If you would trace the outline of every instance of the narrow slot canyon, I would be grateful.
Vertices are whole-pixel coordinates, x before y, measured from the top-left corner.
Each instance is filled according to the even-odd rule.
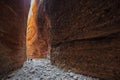
[[[49,52],[49,29],[50,31],[49,27],[50,26],[49,24],[49,20],[47,19],[47,15],[45,15],[45,12],[40,9],[41,7],[39,9],[39,7],[41,4],[41,0],[32,0],[31,3],[31,5],[28,16],[27,28],[26,39],[26,46],[27,50],[26,48],[27,52],[26,50],[27,56],[29,58],[45,58]],[[40,12],[40,14],[37,13]]]
[[[27,32],[26,37],[27,37],[26,41],[27,55],[28,58],[38,58],[43,57],[43,52],[44,54],[46,50],[47,52],[47,44],[48,46],[47,40],[49,39],[45,39],[44,36],[46,33],[41,32],[41,34],[40,34],[38,29],[41,28],[42,28],[43,32],[44,27],[39,26],[38,28],[37,17],[38,13],[37,15],[39,3],[40,0],[32,0],[31,3],[31,5],[28,17],[27,28]],[[48,32],[47,34],[49,35]],[[47,37],[46,35],[45,37]]]
[[[120,0],[90,0],[92,1],[86,0],[0,0],[0,58],[0,80],[119,80],[120,78],[120,22]]]

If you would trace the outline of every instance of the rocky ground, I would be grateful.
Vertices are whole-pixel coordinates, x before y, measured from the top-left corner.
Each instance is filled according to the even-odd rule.
[[[54,66],[53,67],[50,63],[50,60],[48,59],[31,59],[33,60],[28,60],[25,62],[24,63],[23,67],[20,69],[16,71],[9,75],[6,79],[1,79],[4,80],[98,80],[100,79],[96,79],[91,77],[83,76],[85,75],[76,74],[70,71],[66,72],[63,71]]]

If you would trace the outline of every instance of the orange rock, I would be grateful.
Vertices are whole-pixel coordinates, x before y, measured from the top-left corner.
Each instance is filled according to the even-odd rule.
[[[39,12],[40,10],[38,9],[42,9],[41,2],[40,0],[32,0],[31,3],[31,5],[29,14],[28,18],[27,33],[27,38],[26,42],[27,52],[27,57],[30,58],[37,58],[46,57],[46,56],[48,52],[48,49],[49,45],[48,47],[49,35],[48,25],[49,26],[48,24],[47,26],[48,22],[46,16],[43,11]],[[43,14],[42,16],[40,15]],[[41,20],[40,18],[41,16]],[[39,24],[40,23],[42,24]]]

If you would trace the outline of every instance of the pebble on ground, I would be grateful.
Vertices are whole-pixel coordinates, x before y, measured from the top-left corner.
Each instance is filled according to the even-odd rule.
[[[70,71],[70,70],[67,72],[64,71],[59,69],[56,67],[52,65],[51,64],[49,59],[32,59],[25,61],[22,68],[14,72],[8,76],[6,76],[8,77],[1,80],[99,80],[99,79],[86,76],[80,74],[76,74]]]

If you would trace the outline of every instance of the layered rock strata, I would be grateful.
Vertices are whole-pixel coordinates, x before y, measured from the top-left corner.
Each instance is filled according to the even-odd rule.
[[[26,51],[25,45],[26,25],[27,22],[26,22],[28,10],[29,5],[29,1],[25,2],[24,0],[0,0],[0,80],[1,78],[1,77],[5,76],[12,71],[17,69],[21,67],[26,57],[25,51]],[[26,7],[26,11],[25,9]]]
[[[67,70],[71,69],[73,71],[77,73],[81,73],[83,74],[101,78],[101,79],[114,80],[119,80],[120,76],[120,25],[120,1],[118,0],[98,0],[90,0],[92,1],[86,0],[68,0],[70,1],[64,0],[46,0],[46,10],[48,12],[51,23],[50,36],[51,40],[51,58],[52,64],[57,66],[63,69]]]

